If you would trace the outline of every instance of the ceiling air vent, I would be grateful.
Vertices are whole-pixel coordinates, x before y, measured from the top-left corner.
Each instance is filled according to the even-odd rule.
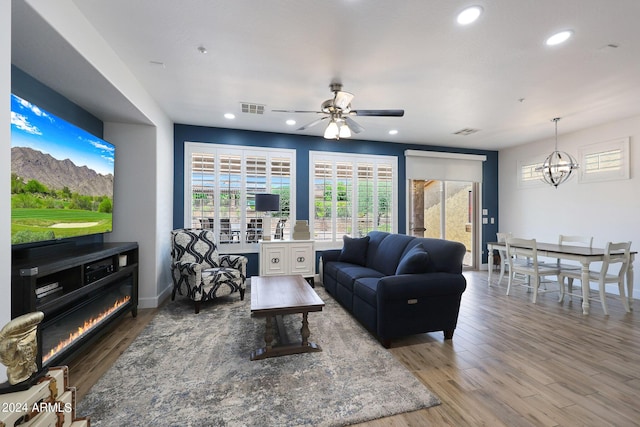
[[[453,134],[457,135],[461,135],[466,136],[475,133],[479,131],[479,129],[467,128],[465,128],[458,131],[453,133]]]
[[[261,115],[264,114],[265,106],[260,104],[242,102],[241,105],[241,111],[244,113],[253,114],[257,114]]]

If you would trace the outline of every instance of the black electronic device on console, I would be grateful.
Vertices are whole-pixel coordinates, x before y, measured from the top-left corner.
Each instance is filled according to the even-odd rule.
[[[111,274],[115,271],[114,263],[112,258],[108,258],[86,265],[85,268],[85,285],[92,283]]]

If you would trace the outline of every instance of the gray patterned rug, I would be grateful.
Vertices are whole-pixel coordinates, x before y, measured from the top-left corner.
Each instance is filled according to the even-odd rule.
[[[315,290],[327,305],[322,312],[309,314],[311,340],[322,346],[323,352],[292,355],[256,361],[249,361],[251,350],[263,346],[264,319],[250,318],[250,293],[242,303],[237,296],[204,305],[200,313],[195,316],[192,303],[183,298],[166,305],[78,405],[78,416],[90,416],[91,426],[342,426],[429,407],[440,403],[438,399],[386,350],[318,285]],[[299,334],[301,315],[286,316],[289,335]]]

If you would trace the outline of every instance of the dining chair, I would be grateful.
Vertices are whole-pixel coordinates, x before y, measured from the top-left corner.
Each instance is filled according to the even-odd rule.
[[[561,246],[565,245],[574,246],[579,246],[592,248],[593,238],[588,236],[566,235],[561,234],[557,243]],[[562,263],[561,259],[557,258],[555,264],[562,271],[580,271],[582,267],[578,264],[572,264]],[[569,296],[573,294],[573,278],[567,276],[567,287]],[[564,281],[560,289],[559,302],[562,302],[564,297]],[[560,281],[559,277],[557,281]]]
[[[204,229],[213,229],[213,218],[199,218],[199,220],[201,227],[199,228]]]
[[[220,221],[220,243],[229,243],[233,240],[231,227],[230,218],[221,218]]]
[[[619,294],[626,312],[630,312],[629,302],[626,297],[624,284],[626,275],[630,262],[630,250],[631,242],[622,242],[618,243],[608,242],[605,249],[605,253],[601,269],[598,271],[589,270],[589,282],[597,282],[599,286],[599,298],[605,315],[608,315],[605,290],[605,284],[618,283]],[[561,294],[564,293],[564,278],[582,280],[582,274],[581,270],[566,270],[560,272],[558,279],[561,289]],[[589,283],[581,283],[581,285],[589,287]],[[589,297],[589,299],[597,300],[598,299]],[[614,271],[617,266],[618,268],[617,272]]]
[[[247,231],[246,238],[247,242],[252,243],[257,242],[262,239],[263,231],[262,218],[251,218],[247,226]]]
[[[538,261],[537,244],[535,239],[529,239],[513,238],[511,237],[506,239],[507,257],[509,265],[509,280],[506,294],[509,295],[516,274],[521,274],[527,276],[527,279],[516,284],[521,285],[533,290],[532,303],[536,303],[539,288],[543,278],[549,276],[558,276],[560,268],[540,265]]]
[[[500,274],[498,282],[498,285],[500,285],[505,273],[506,268],[508,268],[508,264],[507,253],[506,249],[502,250],[503,249],[498,249],[498,253],[500,258]],[[505,243],[508,238],[512,237],[512,233],[504,233],[500,232],[496,233],[497,237],[497,242],[501,243]]]

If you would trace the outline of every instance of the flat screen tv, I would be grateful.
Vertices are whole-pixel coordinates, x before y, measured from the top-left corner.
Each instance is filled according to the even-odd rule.
[[[32,246],[37,242],[47,242],[112,231],[112,219],[115,146],[17,96],[12,93],[11,98],[11,239],[14,246]]]

